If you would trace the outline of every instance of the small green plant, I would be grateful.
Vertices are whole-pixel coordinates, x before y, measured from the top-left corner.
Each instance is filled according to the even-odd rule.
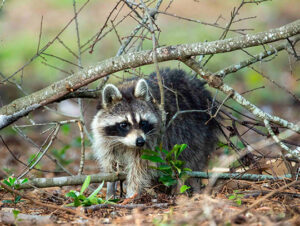
[[[73,199],[73,202],[66,205],[68,206],[72,206],[76,207],[81,206],[89,206],[98,204],[102,204],[106,203],[110,204],[114,204],[114,202],[112,201],[107,201],[97,197],[98,194],[102,188],[104,184],[104,181],[100,184],[96,190],[95,190],[87,197],[83,194],[88,187],[90,183],[91,177],[89,176],[87,176],[81,188],[80,192],[72,190],[66,194],[66,197],[69,197]]]
[[[28,182],[28,178],[23,179],[19,180],[18,181],[16,177],[11,176],[7,179],[4,179],[3,182],[5,184],[8,186],[13,189],[19,189],[21,184],[24,184]],[[3,200],[2,203],[11,203],[15,204],[20,202],[24,200],[21,200],[21,196],[17,195],[14,192],[13,195],[14,199],[12,200]]]
[[[20,212],[20,211],[15,209],[13,210],[12,211],[12,212],[14,216],[15,221],[15,225],[18,225],[17,222],[22,220],[17,218],[19,217],[18,216]]]
[[[233,200],[239,207],[242,203],[241,197],[242,199],[244,196],[243,194],[239,194],[239,191],[238,190],[234,190],[233,193],[234,194],[231,194],[228,198],[229,200]]]
[[[181,153],[186,149],[187,145],[183,144],[180,145],[176,144],[172,150],[168,151],[160,147],[161,148],[156,147],[155,150],[144,150],[141,158],[160,164],[156,167],[151,165],[151,169],[152,168],[159,171],[160,173],[159,181],[163,183],[166,186],[171,186],[179,183],[180,189],[180,193],[183,193],[191,187],[184,184],[188,176],[187,172],[192,170],[184,167],[185,163],[184,161],[178,159]]]
[[[65,146],[60,149],[61,150],[53,149],[52,152],[53,156],[57,159],[62,166],[66,166],[73,162],[73,160],[67,159],[66,158],[66,152],[70,147],[70,145],[65,145]]]

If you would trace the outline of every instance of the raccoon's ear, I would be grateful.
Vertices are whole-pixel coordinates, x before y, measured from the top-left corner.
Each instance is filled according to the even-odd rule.
[[[137,84],[136,84],[134,92],[134,96],[138,98],[142,98],[147,101],[151,100],[150,99],[148,84],[147,84],[146,80],[142,79],[141,79],[139,80],[138,80]]]
[[[120,101],[122,99],[122,95],[118,88],[115,86],[111,84],[107,84],[103,89],[102,94],[102,106],[105,108],[109,105],[116,101]]]

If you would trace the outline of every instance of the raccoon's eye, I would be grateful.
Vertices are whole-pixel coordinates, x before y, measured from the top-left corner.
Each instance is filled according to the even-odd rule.
[[[119,125],[120,128],[123,129],[128,129],[129,125],[127,122],[121,122]]]
[[[141,122],[139,123],[141,128],[148,126],[149,122],[148,124],[148,121],[142,120],[143,121],[139,121]]]

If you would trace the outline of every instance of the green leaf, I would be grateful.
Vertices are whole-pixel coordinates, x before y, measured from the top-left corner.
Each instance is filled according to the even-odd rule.
[[[11,200],[2,200],[2,203],[9,203],[10,204],[14,202]]]
[[[12,210],[12,212],[14,216],[15,219],[17,219],[18,215],[20,212],[19,210],[14,210],[16,209]]]
[[[183,168],[181,167],[183,166],[185,162],[180,160],[176,160],[174,163],[175,166],[179,168]]]
[[[28,182],[28,178],[24,178],[21,182],[21,184],[24,184]]]
[[[174,166],[179,174],[181,173],[181,169],[175,165]]]
[[[179,149],[177,157],[179,157],[180,154],[186,149],[187,145],[188,144],[182,144]],[[177,158],[176,157],[176,159],[177,159]]]
[[[159,156],[159,153],[155,151],[146,149],[144,150],[142,150],[142,154],[147,155]]]
[[[82,195],[85,190],[86,190],[90,183],[91,177],[92,176],[87,176],[83,184],[79,194]]]
[[[82,201],[86,199],[86,196],[85,196],[81,194],[82,195],[78,195],[77,198]]]
[[[102,182],[98,187],[98,188],[93,191],[87,199],[90,199],[95,198],[102,188],[104,184],[104,181],[102,181]]]
[[[79,199],[77,198],[75,198],[74,201],[74,206],[77,207],[81,205],[81,203]]]
[[[167,150],[163,149],[162,148],[162,153],[167,154],[169,153]]]
[[[228,144],[226,143],[224,143],[220,141],[218,141],[217,146],[218,147],[222,148],[223,147],[228,147]]]
[[[239,204],[239,207],[242,203],[241,199],[237,199],[236,202],[238,206]]]
[[[76,197],[77,199],[77,194],[73,191],[71,191],[66,194],[65,195],[66,197],[70,197],[75,199]]]
[[[22,197],[18,195],[15,199],[14,202],[14,203],[18,203],[21,199]]]
[[[234,195],[232,195],[228,197],[229,200],[233,200],[237,197]]]
[[[167,160],[171,160],[171,156],[172,156],[176,149],[174,147],[171,151],[166,154],[166,158]]]
[[[16,178],[12,177],[10,177],[8,178],[11,185],[14,185],[16,181]]]
[[[171,169],[171,166],[167,165],[162,165],[158,167],[157,168],[157,169],[162,171]]]
[[[187,171],[191,172],[193,170],[189,168],[183,168],[183,171]]]
[[[184,193],[186,190],[190,188],[190,186],[184,185],[182,187],[181,185],[180,192],[180,193]]]
[[[147,160],[154,162],[160,163],[158,162],[163,163],[166,162],[158,156],[143,155],[142,154],[141,158]]]
[[[4,179],[3,183],[10,187],[12,187],[12,185],[9,181],[5,180]]]
[[[163,183],[165,186],[169,186],[173,185],[177,183],[177,180],[176,180],[171,177],[167,175],[168,176],[163,176],[159,178],[159,181]]]
[[[106,200],[101,199],[103,198],[98,198],[97,200],[97,204],[105,204],[103,203],[111,204],[115,204],[115,202],[113,202]]]

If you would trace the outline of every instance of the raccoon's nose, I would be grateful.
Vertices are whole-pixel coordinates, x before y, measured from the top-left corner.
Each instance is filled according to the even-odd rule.
[[[145,141],[143,137],[138,137],[136,140],[136,146],[141,147],[145,144]]]

